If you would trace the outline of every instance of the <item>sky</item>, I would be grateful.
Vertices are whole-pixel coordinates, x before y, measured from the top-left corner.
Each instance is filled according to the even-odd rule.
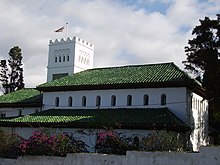
[[[23,60],[25,87],[35,87],[40,84],[46,82],[48,55],[48,45],[50,40],[65,38],[67,36],[71,38],[75,36],[86,40],[95,45],[94,67],[100,67],[157,63],[168,62],[173,62],[182,69],[184,69],[182,61],[186,60],[186,55],[183,48],[188,45],[188,40],[194,38],[191,34],[194,27],[199,24],[199,19],[204,19],[205,16],[216,19],[216,14],[220,12],[220,0],[0,0],[0,59],[8,59],[8,53],[11,48],[18,45],[22,50]],[[68,22],[67,32],[59,33],[53,31],[66,25]]]

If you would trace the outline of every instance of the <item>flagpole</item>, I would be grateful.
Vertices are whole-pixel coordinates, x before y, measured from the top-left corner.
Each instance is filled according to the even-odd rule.
[[[66,38],[67,40],[68,32],[68,23],[66,23]]]

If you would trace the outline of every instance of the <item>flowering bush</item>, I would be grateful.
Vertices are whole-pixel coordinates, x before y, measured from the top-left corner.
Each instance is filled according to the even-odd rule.
[[[100,132],[97,137],[96,149],[98,153],[113,154],[125,155],[127,150],[137,150],[138,148],[132,140],[131,138],[121,137],[116,132],[112,131],[106,131],[104,132]]]
[[[28,139],[26,140],[22,140],[22,141],[19,147],[24,155],[35,155],[60,156],[64,156],[68,153],[83,152],[87,152],[85,143],[81,141],[77,141],[72,137],[62,134],[55,135],[42,132],[34,132],[32,136]]]
[[[25,139],[21,141],[20,147],[21,151],[25,154],[32,155],[54,155],[56,151],[56,149],[55,151],[57,145],[58,139],[54,136],[49,136],[44,133],[40,132],[34,132],[32,136],[29,139],[25,140]]]

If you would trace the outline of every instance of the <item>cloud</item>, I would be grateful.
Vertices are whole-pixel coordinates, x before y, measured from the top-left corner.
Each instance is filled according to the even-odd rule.
[[[7,59],[9,50],[13,46],[17,45],[21,47],[23,53],[23,57],[25,82],[27,87],[33,87],[46,81],[46,73],[48,49],[49,40],[59,38],[65,37],[65,33],[54,33],[54,30],[65,25],[68,21],[68,36],[72,37],[77,36],[87,40],[95,45],[95,67],[133,64],[152,63],[173,61],[183,69],[182,61],[186,58],[184,51],[184,47],[191,36],[191,30],[198,23],[198,19],[203,19],[206,15],[215,18],[215,14],[220,10],[215,6],[220,6],[219,2],[212,0],[207,1],[173,0],[155,0],[157,1],[147,0],[152,5],[148,5],[145,1],[139,0],[138,4],[131,0],[132,3],[124,3],[124,1],[95,0],[91,1],[87,0],[59,0],[55,1],[51,0],[28,0],[19,0],[15,1],[11,0],[0,1],[0,9],[1,13],[0,18],[0,58]],[[166,6],[161,8],[154,5]]]

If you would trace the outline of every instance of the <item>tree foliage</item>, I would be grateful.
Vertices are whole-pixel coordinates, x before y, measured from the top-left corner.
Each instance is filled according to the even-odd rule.
[[[1,68],[0,74],[1,78],[0,81],[2,82],[2,86],[4,89],[4,93],[8,93],[13,92],[20,89],[24,88],[25,84],[24,85],[22,62],[22,54],[21,49],[17,46],[14,47],[9,50],[9,54],[8,65],[6,60],[1,60],[0,68]]]
[[[0,74],[0,81],[2,82],[2,86],[5,90],[4,89],[4,93],[8,93],[9,92],[8,87],[8,78],[7,71],[8,73],[7,61],[5,60],[1,60],[0,65],[1,69]]]
[[[207,91],[210,98],[215,99],[219,97],[220,95],[220,59],[219,61],[220,53],[220,14],[217,14],[217,19],[210,19],[209,17],[205,17],[204,20],[200,20],[200,25],[197,26],[193,29],[192,34],[196,37],[188,41],[189,46],[185,46],[185,51],[187,56],[187,60],[182,62],[185,64],[185,68],[191,71],[198,76],[202,76],[202,82],[203,86]]]

